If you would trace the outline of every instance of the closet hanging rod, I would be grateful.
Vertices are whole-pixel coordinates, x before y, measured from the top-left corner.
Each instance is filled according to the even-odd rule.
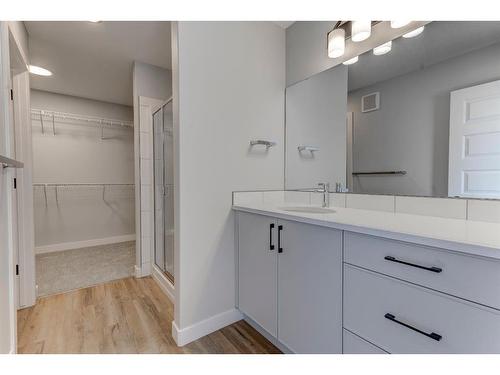
[[[133,121],[122,120],[109,118],[105,118],[90,116],[81,115],[70,113],[54,111],[49,111],[41,109],[35,109],[34,107],[31,111],[32,119],[39,120],[41,121],[43,127],[43,118],[48,119],[52,121],[54,126],[55,119],[64,120],[81,121],[79,122],[93,123],[98,126],[106,125],[107,126],[115,126],[129,128],[133,128]]]
[[[46,187],[53,186],[94,186],[98,187],[107,186],[133,186],[136,184],[112,183],[34,183],[33,186],[48,186]]]

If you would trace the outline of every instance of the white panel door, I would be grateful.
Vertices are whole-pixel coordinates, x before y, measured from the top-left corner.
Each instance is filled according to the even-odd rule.
[[[450,196],[493,198],[500,198],[500,80],[451,92],[450,110],[449,167],[448,192]]]
[[[278,340],[295,353],[342,353],[342,232],[338,230],[289,221],[281,221],[277,222],[281,229],[281,251],[278,256]]]
[[[238,213],[238,265],[238,308],[246,315],[256,322],[275,338],[277,335],[277,253],[276,234],[277,226],[274,218],[247,213]]]

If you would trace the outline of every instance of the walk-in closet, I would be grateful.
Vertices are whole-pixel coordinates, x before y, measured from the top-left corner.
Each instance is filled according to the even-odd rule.
[[[31,90],[31,109],[34,168],[33,174],[36,264],[36,279],[38,287],[38,297],[89,286],[134,275],[135,249],[133,114],[131,107],[38,90]]]

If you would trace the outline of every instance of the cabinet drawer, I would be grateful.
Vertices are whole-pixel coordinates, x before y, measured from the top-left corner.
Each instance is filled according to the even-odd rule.
[[[386,352],[363,339],[348,331],[344,329],[343,332],[343,354],[387,354]]]
[[[500,309],[500,261],[493,259],[464,255],[440,249],[416,245],[398,241],[384,239],[377,237],[349,232],[345,232],[344,249],[344,261],[348,263],[398,278],[469,300],[489,306]]]
[[[390,353],[500,353],[500,312],[496,310],[469,302],[366,270],[344,264],[344,327]]]

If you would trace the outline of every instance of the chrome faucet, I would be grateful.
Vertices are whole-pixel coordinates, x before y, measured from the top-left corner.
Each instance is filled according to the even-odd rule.
[[[329,207],[330,204],[329,199],[330,195],[329,194],[329,187],[330,187],[329,183],[318,183],[319,189],[316,190],[316,192],[321,193],[323,193],[323,198],[322,207]]]

